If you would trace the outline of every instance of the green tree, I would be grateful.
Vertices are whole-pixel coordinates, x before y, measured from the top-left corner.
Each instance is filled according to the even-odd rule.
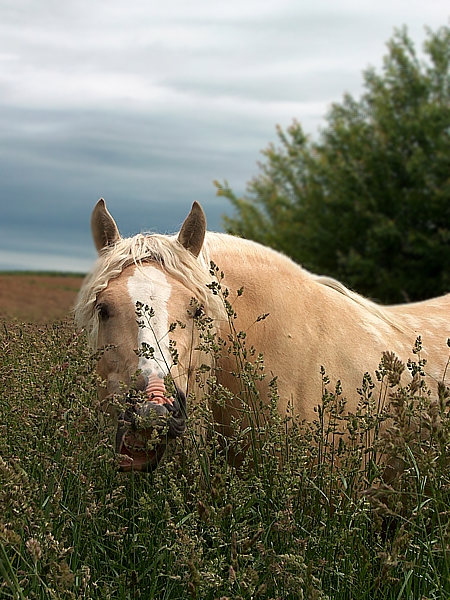
[[[371,68],[364,73],[364,95],[358,100],[346,94],[340,104],[334,104],[326,118],[326,124],[317,142],[307,138],[297,120],[285,131],[277,129],[280,146],[271,145],[262,152],[266,160],[259,165],[260,173],[249,182],[246,196],[238,198],[227,184],[216,183],[217,193],[229,199],[236,211],[233,217],[224,217],[226,231],[253,239],[282,251],[312,271],[333,276],[362,293],[384,302],[414,301],[448,292],[450,288],[450,114],[449,89],[450,28],[443,27],[434,32],[428,30],[424,48],[427,60],[420,62],[405,29],[397,30],[389,43],[381,75]]]

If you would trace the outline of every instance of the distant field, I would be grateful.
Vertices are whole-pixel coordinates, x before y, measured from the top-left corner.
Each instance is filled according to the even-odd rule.
[[[2,272],[0,276],[0,317],[16,318],[22,321],[40,323],[52,321],[65,318],[71,311],[84,276],[60,273],[20,272]]]

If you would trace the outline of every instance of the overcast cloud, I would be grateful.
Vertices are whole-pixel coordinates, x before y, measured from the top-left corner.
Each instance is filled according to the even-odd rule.
[[[246,182],[256,173],[261,150],[275,139],[275,125],[288,126],[295,117],[314,136],[332,102],[340,100],[345,91],[357,96],[362,92],[362,70],[371,65],[379,68],[394,27],[406,25],[418,49],[423,44],[425,24],[434,29],[448,22],[448,4],[442,0],[358,0],[319,0],[309,3],[291,0],[166,1],[112,0],[0,0],[0,269],[47,269],[85,271],[95,257],[89,230],[90,211],[98,197],[104,196],[124,235],[143,230],[166,232],[177,230],[194,199],[203,203],[211,229],[221,229],[221,214],[231,209],[225,199],[217,198],[211,181],[227,179],[235,191],[244,192]]]

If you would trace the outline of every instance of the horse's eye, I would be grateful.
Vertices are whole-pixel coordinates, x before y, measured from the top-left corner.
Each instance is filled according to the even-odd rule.
[[[102,321],[105,321],[109,319],[110,315],[110,310],[107,304],[103,303],[100,303],[96,305],[96,310],[98,311],[99,317]]]

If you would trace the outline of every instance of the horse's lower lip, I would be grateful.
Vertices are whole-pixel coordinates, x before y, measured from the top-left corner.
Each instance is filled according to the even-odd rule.
[[[161,443],[154,449],[147,449],[144,443],[139,441],[133,434],[124,434],[117,449],[119,456],[119,470],[123,472],[136,471],[149,471],[155,468],[165,452],[165,444]]]

